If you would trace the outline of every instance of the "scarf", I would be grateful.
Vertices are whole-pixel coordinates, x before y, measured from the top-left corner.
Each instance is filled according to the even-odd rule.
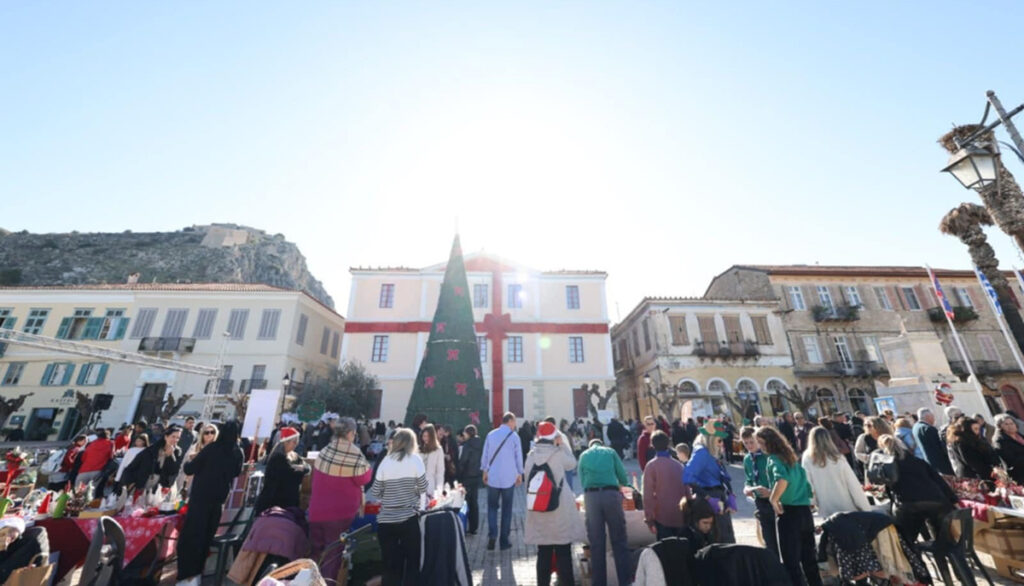
[[[369,464],[359,449],[345,439],[340,438],[335,440],[320,452],[314,465],[315,469],[330,476],[341,477],[354,477],[364,475],[369,469]]]

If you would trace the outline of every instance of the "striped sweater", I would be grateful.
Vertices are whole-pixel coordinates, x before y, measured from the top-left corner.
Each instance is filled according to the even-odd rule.
[[[369,494],[373,497],[381,501],[381,510],[377,518],[378,523],[400,523],[416,515],[421,507],[421,495],[426,494],[427,484],[424,463],[417,453],[399,460],[392,455],[387,456],[381,463]]]

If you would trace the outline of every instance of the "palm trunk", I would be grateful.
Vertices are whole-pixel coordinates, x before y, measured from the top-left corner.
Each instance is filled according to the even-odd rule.
[[[999,270],[994,251],[988,243],[981,226],[977,226],[957,235],[968,246],[973,262],[989,280],[996,292],[1008,326],[1019,348],[1024,352],[1024,322],[1012,295],[1010,285],[1005,277]],[[998,181],[979,190],[979,195],[992,220],[1000,229],[1013,238],[1020,250],[1024,250],[1024,195],[1014,177],[1003,165],[999,163]],[[956,128],[942,137],[939,142],[952,154],[958,149],[953,137],[966,138],[981,128],[976,125],[965,125]],[[980,140],[995,141],[995,136],[983,136]]]
[[[973,263],[989,280],[996,292],[1008,326],[1019,348],[1024,352],[1024,323],[1017,306],[1011,293],[1010,284],[998,267],[998,260],[993,249],[988,243],[981,226],[976,226],[959,237],[968,246],[970,255]]]

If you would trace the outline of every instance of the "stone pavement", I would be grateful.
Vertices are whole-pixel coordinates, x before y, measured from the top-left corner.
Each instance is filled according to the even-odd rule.
[[[537,585],[536,572],[536,546],[528,546],[523,543],[525,514],[525,487],[521,486],[516,492],[514,502],[511,537],[512,549],[503,552],[497,548],[493,551],[487,551],[486,490],[480,490],[480,512],[481,522],[478,534],[474,536],[467,535],[467,548],[473,575],[473,584],[487,586],[533,586]],[[739,511],[734,515],[733,524],[738,543],[758,545],[757,530],[753,504],[742,497],[737,499]],[[737,464],[729,467],[734,489],[740,492],[744,482],[742,467]],[[987,556],[981,555],[994,583],[1009,585],[1013,583],[996,575]],[[627,476],[631,477],[635,473],[640,477],[639,464],[635,459],[625,461]],[[582,552],[581,544],[573,547],[574,559]],[[576,582],[580,585],[579,565],[576,569]],[[577,477],[577,493],[579,488]]]

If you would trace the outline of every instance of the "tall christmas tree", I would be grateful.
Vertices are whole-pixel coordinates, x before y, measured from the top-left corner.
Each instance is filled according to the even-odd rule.
[[[484,383],[466,273],[459,238],[456,234],[452,247],[425,351],[410,398],[405,419],[406,425],[410,425],[416,414],[425,414],[430,422],[437,424],[450,424],[457,430],[471,423],[483,431],[489,429],[488,399]]]

